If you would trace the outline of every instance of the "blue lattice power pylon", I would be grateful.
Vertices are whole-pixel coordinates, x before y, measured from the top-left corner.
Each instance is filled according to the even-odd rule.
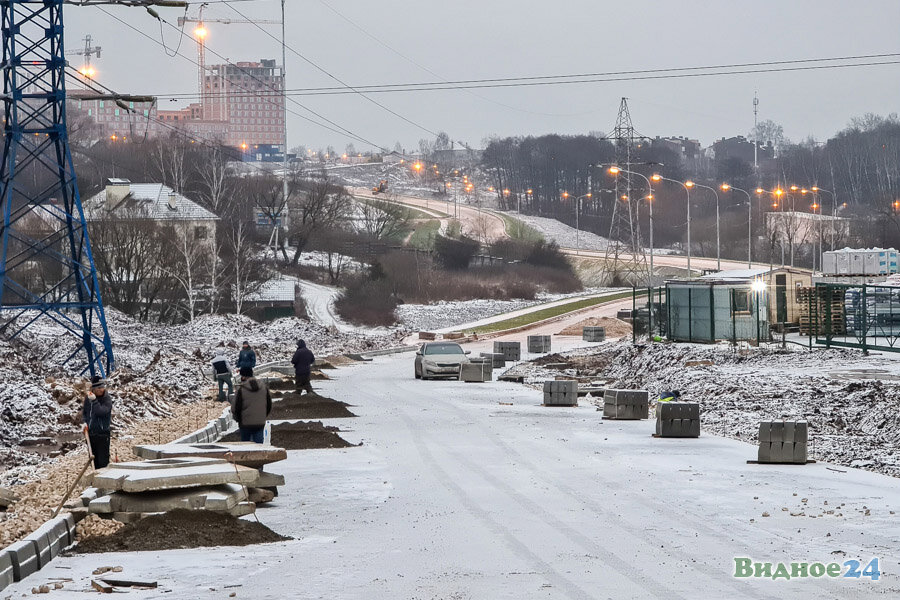
[[[4,133],[3,159],[0,168],[0,208],[2,215],[0,270],[0,337],[14,339],[41,321],[54,321],[60,332],[75,339],[57,345],[71,352],[63,362],[84,366],[82,373],[105,375],[114,367],[112,349],[67,138],[64,47],[63,42],[63,0],[0,0],[2,6]]]

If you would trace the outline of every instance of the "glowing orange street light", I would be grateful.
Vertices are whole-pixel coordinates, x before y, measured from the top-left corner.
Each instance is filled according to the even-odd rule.
[[[609,168],[608,172],[611,174],[615,175],[619,173],[620,171],[619,167],[613,166]]]
[[[662,177],[658,174],[654,173],[655,174],[651,175],[651,180],[654,181],[661,181]]]
[[[565,191],[562,193],[562,197],[565,199],[567,199],[569,197],[569,193],[566,191]]]
[[[758,188],[754,191],[758,194],[762,194],[766,191],[765,190],[761,188]]]
[[[691,188],[695,186],[695,183],[691,180],[689,180],[684,183],[684,184],[686,188]]]
[[[511,193],[509,189],[504,189],[503,192],[504,195],[507,196]]]
[[[895,210],[896,210],[900,209],[900,201],[896,200],[895,200],[893,204]]]
[[[722,183],[720,187],[723,191],[727,191],[731,189],[731,187],[730,185],[726,183]]]
[[[240,146],[242,150],[246,150],[245,151],[249,148],[248,147],[247,143],[243,142],[242,142]],[[327,159],[327,154],[326,157]]]
[[[496,189],[492,186],[491,186],[488,188],[490,192],[494,192],[495,190]]]
[[[797,191],[799,189],[798,186],[794,185],[792,185],[791,187],[790,185],[790,190],[793,191]]]
[[[79,71],[81,75],[87,78],[93,78],[96,73],[95,69],[88,65],[82,67]]]
[[[531,195],[533,192],[534,191],[530,188],[526,190],[526,193],[529,195]]]
[[[784,194],[784,191],[781,189],[779,188],[775,190],[774,193],[777,196],[775,197],[779,197]]]
[[[201,22],[194,30],[194,34],[197,39],[202,41],[208,35],[208,31]]]
[[[117,136],[114,134],[110,136],[110,140],[112,141],[116,141],[117,140]]]
[[[420,172],[423,167],[423,166],[421,163],[417,162],[413,165],[413,168],[418,172]]]
[[[773,202],[772,205],[772,207],[776,209],[778,208],[778,204],[777,202]]]
[[[811,205],[811,209],[812,207],[813,211],[816,211],[819,207],[820,206],[816,203],[815,203]]]

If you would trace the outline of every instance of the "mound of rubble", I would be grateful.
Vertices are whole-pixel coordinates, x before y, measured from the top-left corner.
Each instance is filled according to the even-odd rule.
[[[73,551],[80,553],[100,553],[120,551],[154,551],[203,547],[240,546],[283,541],[293,539],[278,534],[259,522],[240,519],[224,513],[178,509],[159,515],[155,515],[127,525],[110,535],[94,536],[81,540]]]

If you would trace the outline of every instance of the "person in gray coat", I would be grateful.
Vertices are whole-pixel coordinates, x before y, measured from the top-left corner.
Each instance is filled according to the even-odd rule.
[[[232,409],[234,420],[238,423],[242,442],[252,441],[258,443],[263,443],[264,428],[272,408],[272,400],[271,395],[266,385],[254,377],[252,368],[243,366],[240,370],[241,383],[236,392]]]
[[[82,415],[84,426],[84,431],[87,432],[95,469],[100,469],[109,465],[110,457],[112,397],[106,387],[106,382],[101,376],[92,376],[91,381],[91,391],[87,394],[83,406]]]

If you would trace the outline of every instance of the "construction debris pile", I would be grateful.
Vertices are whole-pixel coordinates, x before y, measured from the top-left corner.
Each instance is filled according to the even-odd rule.
[[[520,363],[504,375],[521,375],[527,383],[541,385],[543,381],[561,375],[575,377],[582,382],[608,387],[650,390],[651,400],[666,390],[679,390],[684,401],[700,403],[704,431],[757,444],[759,421],[782,419],[808,421],[811,440],[808,457],[900,477],[900,412],[896,407],[896,399],[900,393],[900,361],[884,356],[863,356],[858,350],[809,350],[801,348],[737,350],[726,344],[715,345],[606,343],[595,348],[545,356],[531,363]],[[596,399],[601,410],[603,399]]]

